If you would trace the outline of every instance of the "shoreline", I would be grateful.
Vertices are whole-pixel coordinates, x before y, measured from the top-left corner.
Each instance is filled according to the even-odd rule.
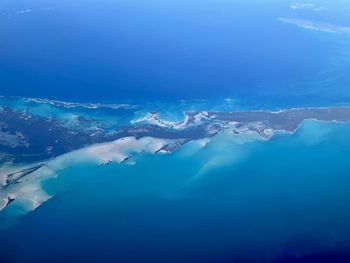
[[[142,101],[136,99],[125,99],[113,101],[99,102],[101,101],[90,101],[90,100],[81,102],[59,99],[50,99],[38,97],[32,97],[9,95],[0,95],[0,99],[19,100],[26,100],[29,102],[48,104],[55,107],[62,107],[67,109],[80,107],[92,110],[95,110],[99,108],[122,109],[141,109],[143,105],[138,104]],[[141,102],[148,108],[150,107],[150,112],[158,112],[151,109],[151,106],[158,107],[164,104],[174,105],[178,105],[178,103],[194,104],[201,103],[209,103],[218,106],[221,104],[229,104],[234,101],[239,107],[239,100],[234,98],[217,98],[215,99],[179,99],[162,101],[158,100],[153,101],[149,100],[144,101]],[[262,112],[279,113],[287,110],[306,109],[344,108],[350,108],[350,102],[336,102],[338,103],[320,106],[295,106],[287,107],[276,106],[280,109],[259,109],[258,107],[254,109],[243,109],[235,111],[224,111],[227,112]],[[197,110],[201,112],[205,110]]]

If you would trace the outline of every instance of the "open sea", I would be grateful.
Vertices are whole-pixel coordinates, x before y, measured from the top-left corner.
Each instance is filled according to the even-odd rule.
[[[75,1],[33,0],[5,0],[0,3],[0,94],[88,102],[100,102],[126,100],[157,101],[172,101],[180,99],[219,99],[230,98],[237,99],[246,105],[255,105],[259,107],[267,107],[276,105],[280,107],[321,104],[326,105],[349,102],[350,35],[346,30],[350,25],[349,19],[350,7],[347,0],[313,0],[314,9],[292,8],[293,1],[282,0],[216,0],[179,0],[153,1],[135,0],[79,0]],[[295,23],[312,22],[315,28],[303,28],[301,24],[283,23],[281,19],[295,19]]]

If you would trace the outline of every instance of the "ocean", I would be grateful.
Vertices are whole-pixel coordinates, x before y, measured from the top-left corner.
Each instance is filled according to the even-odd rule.
[[[148,1],[136,0],[70,1],[32,0],[28,1],[3,1],[0,6],[1,37],[0,60],[0,94],[86,102],[101,102],[126,100],[157,101],[172,101],[182,99],[217,99],[232,98],[242,101],[246,105],[255,105],[265,107],[276,105],[280,107],[320,104],[327,106],[339,103],[348,103],[350,98],[349,88],[350,80],[347,70],[350,65],[349,34],[337,32],[350,26],[348,21],[349,6],[346,1],[312,1],[321,11],[304,8],[293,9],[292,3],[286,0],[246,1],[233,0],[203,1]],[[303,28],[303,21],[315,23],[314,28]],[[280,18],[294,19],[295,24],[283,23]]]
[[[95,111],[81,107],[57,110],[46,103],[36,103],[24,98],[13,109],[67,121],[71,116],[72,124],[79,116],[102,120],[110,130],[130,124],[130,120],[154,111],[168,121],[182,120],[184,111],[278,110],[295,107],[311,107],[349,105],[350,101],[350,25],[349,21],[350,7],[348,0],[314,0],[305,6],[285,0],[147,0],[80,0],[74,1],[32,0],[6,1],[0,2],[0,95],[51,99],[73,102],[124,103],[137,106],[132,110],[99,108]],[[308,119],[294,134],[279,132],[267,141],[251,134],[229,135],[221,133],[206,142],[190,141],[172,154],[135,153],[130,162],[100,165],[90,159],[75,162],[81,152],[62,158],[70,164],[59,170],[56,178],[46,179],[41,186],[52,197],[32,212],[17,216],[23,211],[14,204],[0,215],[0,263],[125,262],[253,262],[343,262],[350,262],[350,192],[350,124],[321,122]]]
[[[19,222],[10,228],[2,231],[0,236],[1,256],[4,262],[60,262],[214,262],[300,262],[286,260],[321,253],[334,253],[340,255],[349,249],[350,212],[347,206],[350,200],[349,187],[350,125],[312,121],[306,121],[295,134],[280,133],[267,142],[252,135],[231,136],[224,134],[214,137],[204,148],[195,142],[191,142],[173,154],[165,155],[143,154],[135,157],[135,165],[115,164],[103,166],[86,163],[69,167],[59,172],[57,179],[46,180],[44,189],[55,196],[33,212],[21,218]]]

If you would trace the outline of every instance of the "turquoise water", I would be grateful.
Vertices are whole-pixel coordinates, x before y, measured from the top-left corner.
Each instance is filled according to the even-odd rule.
[[[118,165],[98,166],[87,164],[68,168],[60,172],[59,177],[45,182],[45,189],[56,196],[31,213],[20,219],[20,223],[0,233],[1,257],[12,259],[8,262],[230,262],[234,260],[269,262],[286,257],[322,252],[339,252],[349,248],[350,214],[349,204],[350,200],[350,155],[349,124],[342,124],[307,121],[294,135],[280,133],[267,142],[250,136],[236,136],[222,134],[216,137],[204,148],[192,141],[174,154],[164,155],[145,154],[135,157],[136,165]]]

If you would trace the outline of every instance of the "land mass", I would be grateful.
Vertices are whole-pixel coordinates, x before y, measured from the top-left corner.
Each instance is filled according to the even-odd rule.
[[[248,133],[267,141],[278,131],[282,131],[292,133],[296,131],[303,121],[311,119],[329,122],[350,122],[350,107],[301,108],[295,109],[288,109],[276,112],[264,111],[219,112],[207,111],[197,111],[185,112],[183,120],[174,122],[160,118],[161,114],[154,112],[143,113],[142,117],[136,118],[137,112],[132,110],[126,115],[119,116],[120,110],[117,106],[112,107],[91,105],[87,106],[55,102],[49,104],[52,108],[47,112],[27,110],[26,106],[14,107],[0,104],[0,137],[0,211],[15,203],[30,204],[29,211],[34,209],[51,197],[40,188],[40,177],[52,175],[69,164],[71,159],[83,161],[93,159],[99,164],[108,164],[116,162],[126,165],[134,164],[133,154],[146,152],[151,153],[171,153],[190,141],[198,141],[203,148],[211,137],[223,132],[237,136]],[[116,118],[122,119],[127,116],[120,126],[110,125],[109,120]],[[108,109],[109,116],[101,119],[100,115],[105,116],[99,111]],[[51,110],[57,114],[50,114]]]
[[[125,137],[133,137],[137,138],[150,137],[176,140],[176,142],[166,146],[161,150],[173,151],[190,140],[195,140],[212,137],[224,130],[228,130],[235,134],[239,134],[247,132],[253,132],[266,139],[272,137],[275,131],[294,132],[305,119],[313,119],[323,121],[350,122],[350,107],[301,108],[297,109],[288,109],[276,112],[262,111],[220,112],[184,112],[184,120],[179,122],[167,122],[158,117],[157,113],[153,112],[141,121],[133,121],[130,125],[112,130],[103,129],[103,125],[98,128],[93,120],[89,126],[89,119],[81,119],[83,125],[76,124],[71,126],[61,123],[57,118],[37,116],[22,112],[6,107],[0,107],[0,164],[5,162],[22,163],[27,163],[44,161],[58,156],[93,144],[113,141]]]

